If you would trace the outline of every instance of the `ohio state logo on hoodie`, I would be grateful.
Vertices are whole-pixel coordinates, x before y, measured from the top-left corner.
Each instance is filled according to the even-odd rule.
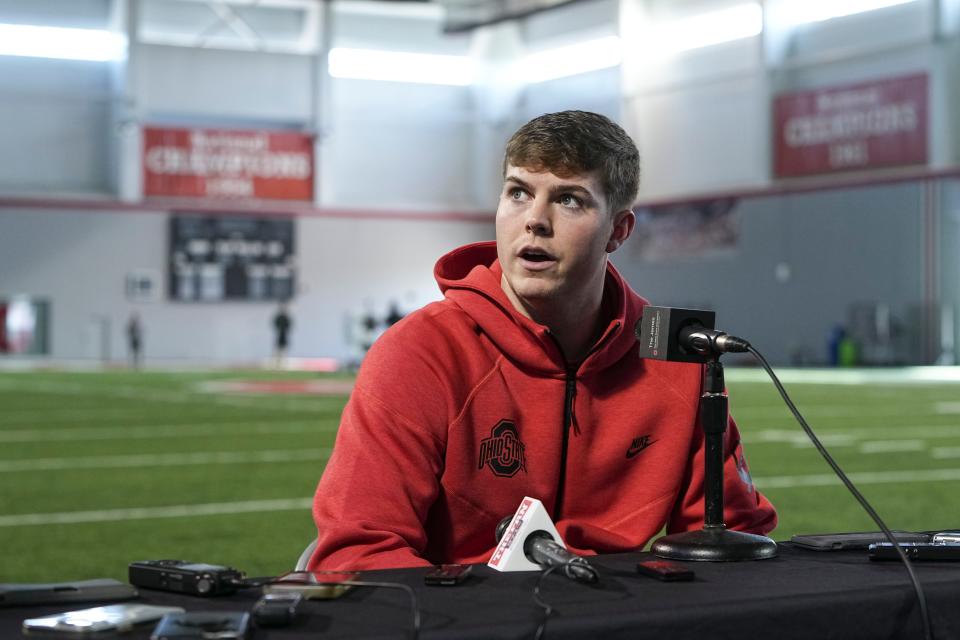
[[[502,420],[492,428],[490,437],[483,439],[480,444],[480,452],[478,464],[478,470],[487,465],[496,476],[505,477],[513,477],[521,468],[525,473],[525,446],[520,439],[515,424],[509,420]]]

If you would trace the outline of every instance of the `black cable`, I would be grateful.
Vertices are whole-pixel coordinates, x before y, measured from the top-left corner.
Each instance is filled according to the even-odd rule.
[[[272,576],[266,576],[264,577],[260,577],[244,578],[236,580],[231,580],[229,583],[239,589],[258,588],[275,582],[276,578]]]
[[[341,585],[359,587],[388,588],[402,590],[406,592],[410,599],[412,612],[412,640],[417,640],[419,636],[421,625],[421,615],[419,601],[415,591],[410,586],[400,583],[346,580],[344,581],[334,581],[324,582],[321,578],[314,581],[301,583],[297,584],[322,585],[327,584],[335,586]],[[285,584],[275,579],[267,584]]]
[[[792,401],[778,378],[765,358],[753,346],[748,346],[747,350],[754,356],[772,380],[783,399],[794,416],[816,448],[843,483],[879,527],[897,552],[909,575],[919,603],[925,640],[933,640],[932,630],[925,596],[921,585],[912,564],[893,534],[877,513],[853,484],[825,448],[815,434]]]
[[[540,573],[533,590],[533,598],[536,604],[544,609],[544,615],[535,633],[534,640],[542,640],[547,622],[553,611],[552,606],[540,597],[541,588],[545,577],[558,570],[562,570],[565,576],[578,582],[596,583],[600,577],[595,568],[590,565],[582,558],[576,557],[562,564],[555,564]]]
[[[421,625],[421,615],[418,598],[415,591],[409,586],[401,583],[383,582],[357,581],[341,581],[333,584],[363,587],[389,588],[402,590],[406,592],[410,598],[412,611],[412,640],[417,640],[419,636]]]
[[[349,585],[353,587],[381,587],[385,589],[399,589],[406,592],[410,599],[410,607],[413,611],[413,621],[411,629],[412,633],[411,636],[412,640],[417,640],[420,636],[420,602],[417,598],[417,592],[413,590],[410,586],[399,582],[368,582],[365,580],[343,580],[345,581],[334,583]]]
[[[534,640],[542,640],[547,622],[553,610],[551,605],[540,597],[541,586],[546,577],[555,571],[566,566],[566,565],[557,564],[552,566],[541,572],[535,585],[533,591],[533,598],[535,603],[545,610],[541,621],[534,635]]]

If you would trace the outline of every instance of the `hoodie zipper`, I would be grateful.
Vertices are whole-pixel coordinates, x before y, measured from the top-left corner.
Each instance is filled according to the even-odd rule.
[[[584,357],[580,362],[566,365],[565,378],[564,413],[563,419],[560,464],[556,498],[552,515],[555,522],[560,520],[562,513],[565,490],[567,461],[570,435],[570,428],[576,428],[576,419],[574,409],[574,404],[576,395],[577,373],[580,365],[591,355],[598,350],[605,341],[607,337],[620,327],[620,322],[616,321],[613,331],[607,332]],[[562,356],[563,350],[552,334],[548,330],[548,334],[553,339]]]
[[[566,369],[565,380],[564,412],[560,464],[557,492],[553,513],[553,521],[558,521],[561,516],[565,491],[566,472],[570,432],[575,419],[573,410],[576,391],[576,379],[577,365],[568,365]]]

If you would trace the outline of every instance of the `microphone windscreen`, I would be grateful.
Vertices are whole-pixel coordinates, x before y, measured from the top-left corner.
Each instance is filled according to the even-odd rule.
[[[513,513],[503,518],[498,524],[496,528],[495,533],[496,542],[499,543],[503,536],[503,535],[513,518]]]

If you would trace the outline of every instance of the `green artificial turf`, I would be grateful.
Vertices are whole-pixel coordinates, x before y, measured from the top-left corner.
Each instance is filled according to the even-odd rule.
[[[132,560],[174,558],[234,566],[256,577],[288,571],[314,532],[308,505],[332,445],[346,395],[248,395],[211,390],[209,382],[237,380],[344,380],[348,376],[254,371],[172,373],[115,371],[90,373],[46,371],[0,373],[0,543],[4,551],[0,582],[39,582],[104,577],[126,578],[126,566]],[[960,519],[953,490],[960,479],[960,384],[892,381],[847,384],[803,381],[785,383],[798,406],[847,472],[892,528],[919,530],[960,528]],[[754,481],[778,508],[781,523],[772,537],[784,541],[794,534],[877,529],[811,446],[769,382],[728,369],[731,409],[740,427]],[[206,513],[184,515],[155,509],[198,507]]]

